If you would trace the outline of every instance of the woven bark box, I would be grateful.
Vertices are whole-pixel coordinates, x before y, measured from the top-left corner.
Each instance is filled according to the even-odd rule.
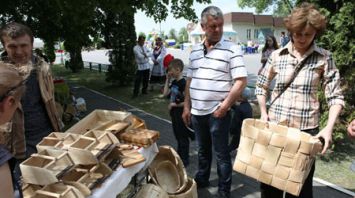
[[[243,121],[241,137],[237,155],[234,164],[233,169],[238,172],[258,180],[259,181],[264,183],[270,185],[294,195],[298,196],[314,162],[315,156],[322,148],[321,142],[309,134],[300,131],[300,130],[279,125],[269,122],[263,122],[257,119],[247,119]]]
[[[70,155],[76,164],[94,164],[104,159],[119,142],[115,136],[109,132],[101,131],[87,131],[84,135],[80,135],[80,137],[68,147],[68,151]]]
[[[74,166],[74,162],[68,154],[67,152],[60,150],[50,149],[43,151],[38,154],[34,154],[29,158],[19,165],[22,173],[23,179],[25,183],[40,185],[46,185],[58,182],[58,178],[60,178],[69,169]]]
[[[115,169],[117,168],[120,163],[124,169],[125,168],[135,165],[144,161],[146,161],[145,160],[144,156],[135,149],[132,145],[124,144],[120,144],[115,147],[107,156],[103,162],[108,165],[111,169]]]
[[[129,120],[130,115],[131,117],[131,113],[127,112],[119,111],[99,110],[95,110],[92,112],[73,126],[66,131],[66,132],[83,134],[90,130],[92,130],[100,126],[102,126],[106,124],[110,121],[114,121],[114,120],[118,121],[122,121]]]
[[[130,122],[126,121],[113,120],[109,120],[103,124],[98,126],[91,130],[94,130],[107,131],[117,136],[118,135],[123,132],[130,126]]]
[[[156,170],[160,163],[164,162],[165,161],[169,161],[175,166],[178,173],[179,184],[180,184],[179,188],[173,193],[169,194],[169,196],[173,194],[178,194],[185,190],[188,182],[187,176],[185,168],[181,159],[174,149],[172,147],[168,146],[160,146],[159,148],[159,152],[154,159],[148,168],[148,171],[153,183],[159,185],[159,183],[156,176]]]
[[[34,197],[39,198],[84,198],[84,195],[77,189],[75,187],[66,185],[62,183],[58,183],[54,184],[48,185],[39,190],[36,190],[35,193]]]
[[[22,190],[23,196],[25,198],[30,198],[34,197],[35,194],[38,189],[39,191],[42,187],[38,185],[30,184],[26,184],[25,182],[22,186]]]
[[[156,185],[152,184],[144,184],[140,190],[139,190],[135,196],[135,198],[167,198],[169,197],[167,193],[160,187]]]
[[[96,140],[96,144],[92,146],[92,148],[90,151],[99,159],[100,159],[106,156],[115,146],[119,144],[119,140],[110,132],[93,130],[91,131],[89,131],[83,135],[86,137],[94,138]]]
[[[45,151],[43,150],[50,149],[54,149],[52,148],[59,149],[64,149],[64,150],[68,149],[69,145],[70,145],[80,137],[80,136],[76,134],[57,132],[52,132],[52,133],[42,139],[36,146],[38,152]]]
[[[161,134],[157,131],[145,129],[132,129],[120,134],[118,138],[123,142],[127,143],[131,143],[135,145],[140,146],[147,147],[156,142],[160,135]]]
[[[100,163],[96,165],[80,165],[72,169],[63,176],[62,179],[65,182],[75,182],[80,183],[87,187],[88,189],[92,189],[103,182],[108,176],[112,174],[112,170],[106,165],[104,163]]]

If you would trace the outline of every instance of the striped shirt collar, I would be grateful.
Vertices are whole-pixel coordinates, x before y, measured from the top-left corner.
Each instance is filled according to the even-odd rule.
[[[220,37],[222,38],[213,46],[213,48],[218,47],[219,47],[223,46],[223,42],[227,41],[224,37]],[[204,43],[206,39],[205,37],[199,44],[201,48],[202,47],[203,48],[204,47]]]

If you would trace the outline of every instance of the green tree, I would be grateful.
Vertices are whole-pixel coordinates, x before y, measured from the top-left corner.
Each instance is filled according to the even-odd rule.
[[[182,27],[179,32],[179,35],[178,42],[181,43],[187,42],[188,38],[188,33],[186,28],[184,27]]]
[[[73,72],[77,72],[83,69],[83,63],[81,53],[81,51],[84,46],[88,46],[91,42],[88,36],[97,34],[94,32],[92,27],[94,23],[94,12],[97,5],[95,0],[61,0],[59,5],[61,12],[61,20],[60,22],[62,26],[62,37],[64,41],[64,45],[65,49],[69,52],[70,56],[69,67]]]
[[[145,36],[143,37],[147,38],[146,34],[144,32],[140,32],[139,31],[138,36]]]
[[[247,7],[253,7],[257,13],[261,13],[264,11],[268,11],[271,9],[275,10],[274,11],[274,15],[279,16],[283,16],[287,15],[291,11],[294,6],[296,2],[296,0],[266,0],[268,1],[262,0],[237,0],[237,4],[242,8]]]
[[[173,27],[172,29],[170,29],[168,38],[171,39],[177,40],[176,31]]]

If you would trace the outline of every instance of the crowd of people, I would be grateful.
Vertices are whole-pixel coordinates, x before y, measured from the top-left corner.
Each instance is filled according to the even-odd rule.
[[[168,54],[160,37],[156,38],[152,53],[146,48],[144,36],[139,36],[137,43],[133,50],[137,67],[132,97],[136,98],[140,94],[147,94],[149,83],[161,85],[163,95],[169,99],[168,111],[171,117],[173,131],[178,144],[177,151],[186,167],[190,164],[189,155],[190,141],[196,140],[198,147],[198,167],[194,179],[198,188],[208,187],[210,183],[212,156],[216,157],[218,180],[218,197],[229,198],[231,193],[232,175],[231,153],[238,148],[242,120],[253,117],[251,107],[248,100],[252,94],[247,85],[248,74],[243,59],[243,52],[238,45],[222,37],[224,21],[222,12],[218,7],[210,6],[202,10],[200,24],[205,33],[205,40],[193,47],[190,54],[186,79],[182,74],[184,63]],[[275,37],[270,35],[265,38],[265,45],[262,50],[261,64],[255,90],[261,113],[261,120],[284,124],[289,127],[297,128],[324,141],[323,155],[332,144],[332,134],[335,122],[344,105],[344,99],[340,85],[340,76],[330,52],[316,45],[316,40],[326,28],[326,19],[312,4],[304,3],[292,11],[284,20],[289,35],[283,33],[279,47]],[[53,80],[48,63],[41,57],[33,53],[33,33],[27,26],[13,22],[1,27],[0,38],[5,50],[1,55],[0,66],[0,156],[0,197],[14,197],[12,189],[16,188],[21,192],[19,180],[21,174],[17,165],[37,151],[35,145],[52,131],[61,131],[63,125],[55,105]],[[318,84],[322,84],[329,108],[329,115],[327,123],[323,129],[319,129],[319,101],[317,95]],[[261,197],[283,197],[284,192],[269,185],[260,183]],[[312,180],[315,168],[314,164],[298,197],[313,197]],[[347,128],[350,137],[355,138],[355,118]],[[269,88],[272,79],[277,79],[269,101]],[[295,197],[287,193],[285,197]]]

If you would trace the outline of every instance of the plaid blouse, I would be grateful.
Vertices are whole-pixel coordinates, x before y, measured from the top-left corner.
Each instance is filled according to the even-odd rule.
[[[283,123],[290,127],[294,127],[303,130],[316,128],[319,124],[319,102],[317,96],[317,91],[320,86],[324,89],[327,102],[329,106],[338,104],[344,106],[344,99],[340,85],[340,79],[339,72],[336,67],[333,59],[331,53],[313,44],[309,50],[305,54],[302,59],[307,58],[302,68],[295,79],[282,95],[273,103],[268,112],[270,120],[279,123]],[[269,58],[267,64],[257,79],[255,94],[267,96],[269,87],[272,80],[276,77],[275,86],[271,95],[271,102],[281,92],[292,77],[296,67],[302,60],[298,60],[294,55],[292,42],[289,42],[286,46],[273,52]]]

